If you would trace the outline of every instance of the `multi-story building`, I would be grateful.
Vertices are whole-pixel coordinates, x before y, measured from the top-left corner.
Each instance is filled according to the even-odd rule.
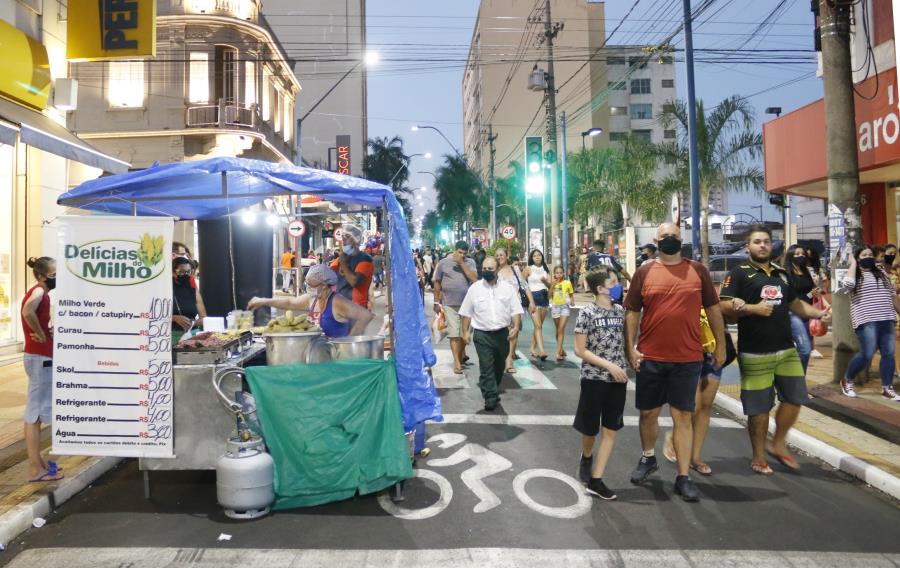
[[[237,156],[279,162],[293,162],[296,156],[294,136],[294,108],[300,85],[293,71],[293,65],[259,9],[258,0],[157,0],[157,54],[145,60],[80,62],[71,64],[71,75],[79,81],[81,92],[78,110],[69,118],[69,126],[98,147],[140,169],[156,162],[166,163],[217,156]]]
[[[655,144],[677,139],[677,130],[673,124],[668,130],[656,119],[666,106],[676,100],[675,66],[671,57],[652,58],[639,46],[607,46],[604,50],[606,58],[609,121],[608,132],[609,141],[614,143],[628,136],[633,136]]]
[[[539,41],[544,31],[542,1],[538,10],[533,0],[482,0],[474,28],[463,79],[464,151],[472,167],[486,174],[489,166],[487,135],[489,127],[497,137],[495,170],[498,177],[507,175],[511,160],[523,161],[523,140],[526,135],[546,135],[546,113],[544,109],[544,91],[528,91],[528,80],[535,63],[546,70],[547,49]],[[596,126],[608,131],[608,109],[591,104],[607,87],[605,58],[599,57],[584,66],[586,57],[601,48],[605,38],[604,3],[581,0],[551,0],[552,21],[565,24],[554,40],[558,47],[555,68],[558,110],[567,110],[570,116],[567,140],[569,148],[581,148],[581,132]],[[591,143],[605,145],[609,139],[606,133],[592,139]]]
[[[363,157],[367,154],[367,102],[365,54],[366,50],[366,0],[349,0],[345,2],[335,2],[331,0],[308,0],[301,2],[286,0],[267,0],[265,9],[276,35],[298,59],[293,69],[304,85],[297,99],[297,117],[305,117],[300,126],[300,148],[304,164],[333,171],[348,170],[351,175],[362,176]],[[349,136],[349,153],[343,147],[348,145]]]
[[[58,196],[68,190],[72,183],[71,169],[89,170],[94,177],[105,171],[115,173],[126,171],[130,164],[113,158],[94,148],[65,128],[66,114],[77,105],[77,87],[68,77],[66,56],[68,11],[65,3],[54,3],[37,0],[0,0],[0,147],[0,361],[21,351],[23,339],[19,309],[20,302],[33,277],[26,265],[26,259],[32,256],[58,256],[55,218],[66,210],[56,204]]]

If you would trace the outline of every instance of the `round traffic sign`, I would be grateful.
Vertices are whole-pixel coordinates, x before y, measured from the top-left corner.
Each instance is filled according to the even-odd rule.
[[[342,241],[343,230],[340,228],[334,230],[333,234],[333,238],[337,241]]]
[[[501,228],[500,234],[503,239],[508,240],[514,240],[516,237],[516,231],[515,227],[507,225]]]
[[[300,219],[296,219],[291,221],[288,225],[287,230],[289,235],[293,238],[300,238],[305,234],[306,230],[306,226],[304,222]]]

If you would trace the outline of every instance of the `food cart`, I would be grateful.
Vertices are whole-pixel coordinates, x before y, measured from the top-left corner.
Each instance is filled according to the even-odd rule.
[[[391,322],[405,322],[400,326],[391,326],[392,359],[395,370],[404,432],[411,431],[415,425],[429,419],[440,419],[441,405],[428,370],[436,362],[427,321],[422,306],[406,225],[400,205],[389,187],[360,179],[316,169],[237,158],[213,158],[204,160],[153,166],[145,170],[100,178],[85,183],[60,197],[59,205],[118,215],[166,216],[181,220],[203,220],[231,216],[241,209],[259,204],[274,196],[315,195],[356,212],[381,211],[385,214],[386,258],[388,285],[387,308]],[[149,471],[213,469],[217,459],[225,451],[226,441],[235,427],[234,416],[224,411],[214,392],[211,379],[222,367],[242,367],[267,350],[261,342],[238,337],[234,344],[196,357],[176,357],[174,364],[174,458],[141,459],[140,466],[145,473],[145,491],[149,492]],[[241,390],[240,380],[231,377],[221,385],[226,393]]]

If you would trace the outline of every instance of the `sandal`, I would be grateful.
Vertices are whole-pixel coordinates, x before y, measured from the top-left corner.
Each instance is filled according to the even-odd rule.
[[[689,468],[704,476],[712,476],[712,471],[711,467],[707,464],[703,462],[695,463],[697,464],[692,463]]]
[[[513,374],[517,371],[516,370],[514,367],[510,367],[506,369],[506,373],[509,374]]]
[[[798,470],[800,466],[796,459],[790,454],[781,454],[777,453],[770,448],[767,448],[767,453],[773,458],[789,469],[794,470]]]
[[[65,477],[57,474],[53,474],[48,471],[42,474],[36,478],[28,480],[31,483],[52,482],[61,480]]]
[[[454,373],[460,375],[464,374],[464,370],[460,368],[454,368]]]
[[[766,476],[771,476],[775,473],[767,463],[759,463],[751,462],[751,468],[755,473]]]

